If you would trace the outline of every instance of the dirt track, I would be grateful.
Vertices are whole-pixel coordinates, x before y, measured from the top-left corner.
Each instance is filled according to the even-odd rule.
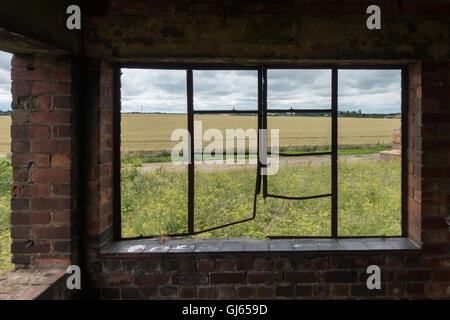
[[[256,164],[249,164],[249,159],[245,159],[245,164],[215,164],[214,161],[204,161],[203,163],[195,164],[195,170],[199,172],[211,172],[238,169],[252,169],[256,168]],[[305,156],[303,157],[283,157],[279,159],[279,166],[281,167],[290,165],[296,163],[306,163],[311,162],[312,165],[329,164],[331,163],[331,156]],[[166,170],[187,171],[187,165],[178,164],[170,162],[164,162],[162,163],[146,163],[142,164],[142,170],[145,172],[151,172],[155,170],[164,168]],[[379,160],[380,158],[379,154],[363,154],[359,155],[347,155],[339,156],[339,160],[343,160],[353,162],[364,160]],[[256,161],[256,158],[251,160]]]

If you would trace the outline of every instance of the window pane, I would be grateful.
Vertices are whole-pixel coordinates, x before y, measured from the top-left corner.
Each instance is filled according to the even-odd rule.
[[[122,69],[122,88],[121,153],[121,187],[122,229],[123,237],[127,237],[187,232],[187,207],[188,183],[187,164],[180,164],[180,161],[172,162],[171,154],[175,147],[187,138],[186,89],[186,71],[172,70],[154,70]]]
[[[400,152],[401,136],[401,70],[339,70],[338,99],[339,103],[338,140],[339,146],[338,183],[338,198],[339,236],[360,236],[401,235],[401,156]]]
[[[280,115],[270,114],[267,116],[268,142],[268,147],[269,151],[272,144],[271,134],[273,129],[278,129],[279,145],[280,152],[292,153],[309,152],[324,152],[331,151],[331,114],[310,116],[296,115]]]
[[[201,125],[203,136],[195,134],[195,151],[203,150],[203,161],[200,153],[196,155],[194,191],[195,197],[194,201],[195,209],[195,231],[203,230],[249,218],[253,215],[253,201],[256,181],[257,167],[256,149],[257,145],[257,116],[227,115],[197,115],[194,117],[195,123],[195,131],[198,132]],[[199,237],[241,237],[252,228],[253,224],[243,224],[220,229],[199,235]],[[203,144],[203,149],[198,145],[201,140]]]
[[[273,109],[331,109],[331,70],[307,69],[269,69],[267,72],[267,106],[268,110]]]
[[[304,116],[268,116],[267,124],[269,139],[269,146],[268,151],[271,151],[272,143],[272,130],[277,129],[279,137],[279,145],[280,153],[285,153],[288,155],[279,155],[279,168],[277,173],[273,175],[268,175],[267,179],[268,193],[277,195],[295,197],[302,197],[319,195],[331,193],[331,155],[292,156],[292,155],[306,153],[327,152],[331,152],[331,117],[313,116],[308,117]]]
[[[331,236],[331,197],[312,199],[298,201],[294,200],[288,200],[272,198],[267,198],[265,202],[262,200],[258,202],[258,210],[257,217],[254,224],[264,226],[262,233],[263,236],[305,236],[310,237],[325,236]]]
[[[257,95],[257,86],[258,82],[256,70],[193,70],[194,101],[194,110],[258,110]]]

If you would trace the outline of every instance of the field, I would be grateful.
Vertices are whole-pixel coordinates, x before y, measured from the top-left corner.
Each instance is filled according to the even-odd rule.
[[[188,183],[186,170],[169,170],[157,164],[157,169],[146,173],[142,168],[142,164],[148,162],[160,163],[170,161],[170,151],[177,142],[170,140],[173,129],[186,128],[186,115],[122,114],[122,214],[123,236],[127,237],[143,235],[179,232],[185,232],[187,224],[187,193]],[[400,235],[400,198],[401,168],[399,159],[387,161],[365,160],[350,162],[339,156],[339,232],[340,236],[375,235]],[[287,235],[330,236],[330,198],[299,201],[290,201],[270,198],[265,201],[259,197],[257,204],[257,215],[255,220],[199,235],[199,237],[247,237],[262,239],[269,235]],[[197,171],[195,177],[195,230],[204,229],[250,217],[253,209],[253,197],[255,186],[255,167],[226,170]],[[391,148],[393,130],[400,127],[399,119],[339,118],[339,137],[340,155],[373,153]],[[329,149],[331,136],[331,119],[326,117],[307,117],[273,116],[268,118],[268,127],[280,129],[280,149],[287,152]],[[277,175],[269,179],[269,188],[275,193],[298,196],[330,192],[330,165],[325,163],[295,162],[282,168]],[[9,158],[1,158],[0,166],[0,274],[10,268],[10,198],[11,168]],[[211,127],[221,130],[240,128],[256,128],[256,116],[218,116],[200,115],[194,120],[202,120],[203,132]],[[0,116],[0,156],[10,154],[10,116]]]
[[[131,152],[139,154],[143,152],[161,154],[170,154],[170,150],[177,142],[170,141],[172,130],[179,128],[187,128],[187,120],[186,115],[176,114],[171,115],[151,114],[122,114],[122,143],[121,150],[126,154]],[[322,117],[296,117],[278,116],[276,117],[268,117],[268,128],[280,128],[280,147],[286,149],[299,149],[309,147],[323,148],[330,145],[331,129],[331,123],[330,118]],[[400,126],[400,119],[344,118],[340,118],[338,126],[339,132],[339,143],[341,147],[348,146],[352,147],[361,145],[372,146],[376,145],[391,146],[392,142],[392,131]],[[195,120],[201,120],[203,125],[203,132],[209,128],[216,128],[224,132],[225,128],[241,128],[245,130],[249,128],[256,128],[256,117],[250,116],[220,116],[201,115],[195,116]],[[10,154],[10,130],[11,120],[10,116],[0,116],[0,155]]]
[[[339,161],[339,235],[344,236],[375,235],[400,235],[400,160],[384,161],[375,160],[352,163],[345,161]],[[122,170],[122,212],[123,236],[128,237],[147,235],[186,232],[187,222],[187,172],[175,172],[162,169],[144,173],[137,167],[128,167]],[[202,234],[198,237],[241,237],[246,236],[256,239],[262,239],[269,235],[303,236],[330,236],[330,198],[296,201],[268,198],[265,203],[261,196],[257,204],[257,216],[255,220]],[[255,184],[255,170],[244,169],[209,173],[196,172],[195,229],[200,230],[247,218],[252,215]],[[279,171],[279,177],[268,187],[288,194],[294,190],[299,195],[311,195],[329,192],[330,178],[329,166],[296,163]]]
[[[125,237],[154,234],[182,233],[187,231],[187,195],[188,183],[186,166],[176,168],[172,166],[153,164],[152,171],[141,170],[141,164],[147,162],[170,162],[170,150],[179,141],[170,141],[172,130],[186,127],[187,115],[123,114],[122,119],[122,202],[123,232]],[[400,235],[400,160],[347,162],[340,156],[339,167],[339,235],[344,236],[373,235]],[[201,230],[247,218],[252,216],[256,169],[247,167],[233,170],[203,170],[199,165],[195,177],[195,230]],[[235,237],[246,236],[260,240],[268,235],[288,235],[329,236],[331,231],[330,218],[330,198],[301,201],[289,201],[269,198],[257,201],[257,218],[252,221],[202,234],[198,237]],[[341,155],[348,154],[375,153],[392,147],[392,131],[400,126],[399,119],[339,118],[339,146]],[[329,150],[331,137],[331,119],[326,117],[269,116],[268,128],[280,128],[280,149],[286,152],[320,150]],[[277,175],[269,178],[269,192],[291,196],[303,196],[330,193],[330,164],[294,163],[282,168]],[[256,116],[198,115],[193,120],[202,120],[202,133],[211,128],[218,128],[225,137],[225,129],[236,128],[256,128]],[[200,139],[196,137],[196,145]]]
[[[122,145],[121,150],[125,155],[130,153],[136,155],[149,154],[170,154],[170,150],[177,142],[170,141],[172,131],[178,128],[187,128],[187,115],[175,114],[171,115],[151,114],[122,114]],[[327,117],[314,117],[268,116],[268,129],[276,128],[280,129],[280,149],[287,150],[299,150],[308,148],[327,148],[331,142],[331,119]],[[392,146],[392,134],[394,129],[400,127],[400,119],[346,118],[340,118],[338,123],[339,137],[339,144],[341,148],[348,147],[375,146]],[[210,128],[218,128],[223,134],[226,128],[230,129],[241,128],[245,130],[251,128],[256,128],[257,122],[256,116],[205,115],[196,115],[194,121],[202,121],[203,132]]]
[[[9,154],[11,149],[11,138],[10,131],[11,121],[11,117],[9,116],[0,116],[0,156],[3,155]]]

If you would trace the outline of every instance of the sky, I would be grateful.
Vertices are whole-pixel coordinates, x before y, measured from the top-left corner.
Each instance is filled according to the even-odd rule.
[[[186,70],[162,70],[122,69],[122,112],[171,112],[186,113]],[[340,111],[349,111],[361,109],[363,113],[396,113],[401,111],[401,70],[339,70],[338,79],[338,100]],[[238,110],[246,110],[257,109],[257,72],[250,70],[218,71],[203,70],[193,70],[194,99],[194,110],[230,110],[234,108]],[[268,69],[268,109],[295,108],[313,109],[331,108],[331,70],[274,70]]]
[[[10,75],[11,69],[11,62],[12,54],[0,51],[0,110],[11,110],[11,103],[12,99],[11,94],[11,79]]]
[[[122,112],[161,112],[186,113],[186,70],[166,70],[122,69]],[[338,77],[338,102],[340,111],[349,111],[361,109],[365,113],[396,113],[401,111],[401,70],[339,70]],[[257,72],[253,70],[235,70],[229,71],[193,70],[194,98],[194,110],[230,110],[234,108],[238,110],[257,110]],[[330,108],[331,100],[331,70],[276,70],[268,69],[268,108],[278,109],[285,108],[301,108],[310,109]],[[0,52],[0,110],[11,110],[11,96],[10,63],[12,55],[4,52]]]

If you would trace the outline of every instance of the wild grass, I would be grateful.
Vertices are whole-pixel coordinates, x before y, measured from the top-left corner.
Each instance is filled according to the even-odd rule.
[[[123,236],[128,237],[132,236],[183,232],[187,231],[187,172],[177,172],[160,169],[149,173],[142,172],[139,168],[143,162],[170,162],[170,151],[177,142],[170,141],[172,130],[187,127],[186,115],[122,114],[122,140],[121,149],[123,153],[122,185],[122,214]],[[400,235],[400,160],[350,163],[339,161],[339,235],[344,236],[371,235]],[[330,216],[331,204],[329,198],[300,201],[292,201],[259,197],[257,203],[257,215],[255,220],[202,234],[197,237],[250,237],[254,239],[262,239],[269,235],[304,236],[329,236],[331,231]],[[255,184],[255,170],[238,169],[215,172],[197,172],[195,180],[195,230],[208,228],[246,218],[252,215]],[[393,129],[400,127],[400,119],[339,118],[339,155],[376,153],[391,148]],[[309,152],[329,149],[331,136],[330,117],[297,117],[279,116],[268,118],[269,128],[280,128],[280,152]],[[330,173],[329,165],[315,165],[297,163],[284,169],[268,184],[274,191],[299,195],[329,192]],[[12,179],[10,159],[0,158],[0,273],[12,268],[10,249],[10,184]],[[199,115],[194,120],[202,120],[203,132],[209,128],[217,128],[223,132],[228,128],[256,128],[256,116],[217,116]],[[10,134],[11,116],[0,116],[0,156],[9,155],[11,141]]]
[[[339,235],[346,236],[372,235],[377,236],[383,235],[390,236],[400,234],[400,196],[400,173],[401,167],[399,159],[389,161],[361,161],[354,163],[339,161]],[[187,195],[188,181],[186,172],[173,172],[162,169],[148,173],[144,173],[134,166],[122,170],[122,221],[124,237],[187,232]],[[259,197],[257,204],[257,215],[255,220],[205,233],[198,236],[202,238],[215,237],[250,237],[254,239],[261,239],[271,235],[296,236],[330,236],[331,228],[331,198],[325,198],[297,201],[269,198],[265,200]],[[255,170],[243,169],[209,173],[196,173],[195,188],[195,230],[204,229],[251,217],[253,208],[253,195],[255,188]],[[279,188],[281,192],[303,195],[326,192],[330,177],[329,166],[296,163],[279,171],[280,176],[274,182],[274,186]]]
[[[12,268],[10,248],[11,244],[10,231],[10,185],[12,178],[12,173],[11,164],[9,159],[5,160],[0,160],[0,274],[5,272]]]

